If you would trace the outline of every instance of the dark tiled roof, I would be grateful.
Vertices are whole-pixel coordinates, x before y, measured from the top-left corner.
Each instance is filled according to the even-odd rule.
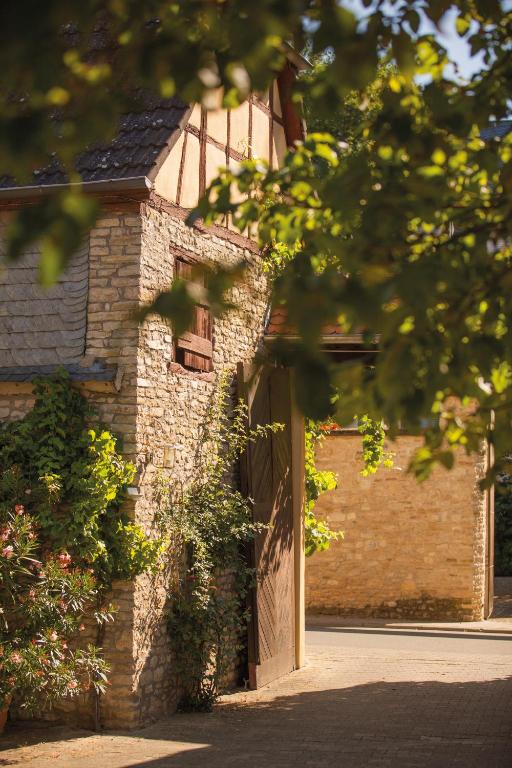
[[[180,122],[184,119],[189,106],[176,97],[166,100],[145,100],[144,109],[126,115],[121,119],[119,131],[115,139],[108,144],[95,146],[85,152],[78,158],[77,169],[85,182],[93,182],[125,179],[148,176],[173,136],[180,128]],[[66,183],[67,178],[56,160],[48,166],[34,173],[33,185],[42,186]],[[11,178],[4,176],[0,178],[0,188],[16,187]]]
[[[501,121],[492,123],[481,131],[481,138],[485,140],[485,141],[497,138],[502,138],[507,135],[512,131],[512,120],[503,120]]]

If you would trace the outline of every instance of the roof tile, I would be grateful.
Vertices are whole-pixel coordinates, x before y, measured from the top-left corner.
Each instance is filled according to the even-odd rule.
[[[173,133],[179,129],[179,125],[188,108],[187,104],[177,97],[165,100],[158,100],[145,96],[144,107],[139,111],[121,117],[118,135],[110,143],[91,147],[78,158],[76,165],[84,182],[98,181],[115,180],[147,176],[156,163],[157,159],[169,142]],[[43,186],[66,183],[67,177],[55,158],[45,168],[34,171],[34,178],[31,184]],[[0,188],[9,188],[17,185],[9,176],[0,176]]]

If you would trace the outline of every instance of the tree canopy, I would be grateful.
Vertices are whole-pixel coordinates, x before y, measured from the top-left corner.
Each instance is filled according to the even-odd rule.
[[[289,152],[283,168],[274,171],[257,161],[246,162],[236,176],[226,171],[213,184],[194,215],[210,221],[229,212],[241,230],[257,221],[261,243],[278,256],[273,301],[284,306],[299,336],[292,344],[276,345],[274,354],[297,367],[297,398],[305,412],[318,419],[332,410],[332,387],[338,387],[337,420],[351,420],[356,412],[385,420],[392,435],[402,427],[425,434],[425,444],[414,461],[415,472],[423,478],[437,461],[451,467],[455,445],[477,451],[484,436],[493,441],[498,459],[507,453],[512,415],[512,273],[511,269],[512,137],[487,128],[509,115],[512,74],[512,12],[499,0],[375,2],[364,0],[354,13],[354,3],[324,0],[185,0],[179,3],[160,0],[49,0],[43,5],[27,0],[2,5],[0,156],[2,171],[22,181],[56,154],[74,181],[73,160],[86,145],[114,134],[118,117],[145,88],[209,105],[222,87],[225,106],[234,106],[253,89],[263,90],[283,66],[289,44],[322,62],[294,88],[297,102],[307,93],[307,113],[315,131]],[[49,277],[57,272],[97,212],[78,185],[20,213],[12,224],[6,255],[14,259],[30,239],[41,239]],[[323,326],[334,321],[346,331],[362,331],[369,343],[378,336],[378,350],[370,366],[360,359],[334,367],[319,349]],[[449,12],[457,34],[480,67],[468,80],[462,76],[437,31]],[[172,320],[179,321],[184,297],[173,303],[173,287],[161,305]],[[346,122],[338,129],[333,118],[341,110]],[[238,186],[246,198],[235,203],[233,188]]]

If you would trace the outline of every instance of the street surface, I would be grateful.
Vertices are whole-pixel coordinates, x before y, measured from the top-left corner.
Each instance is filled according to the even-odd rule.
[[[308,632],[308,666],[259,691],[239,693],[225,697],[212,715],[179,715],[137,732],[97,734],[63,727],[11,728],[0,743],[0,767],[47,768],[231,768],[438,768],[512,768],[512,635],[486,635],[369,628],[323,627]]]

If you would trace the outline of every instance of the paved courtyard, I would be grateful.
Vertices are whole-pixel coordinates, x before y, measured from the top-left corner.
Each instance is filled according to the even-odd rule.
[[[358,629],[323,627],[308,633],[308,666],[258,692],[242,692],[225,698],[212,715],[178,715],[149,728],[135,732],[98,734],[61,727],[11,728],[0,742],[0,766],[31,768],[223,768],[238,766],[245,768],[451,768],[510,768],[512,764],[512,636],[433,633],[412,630]]]

